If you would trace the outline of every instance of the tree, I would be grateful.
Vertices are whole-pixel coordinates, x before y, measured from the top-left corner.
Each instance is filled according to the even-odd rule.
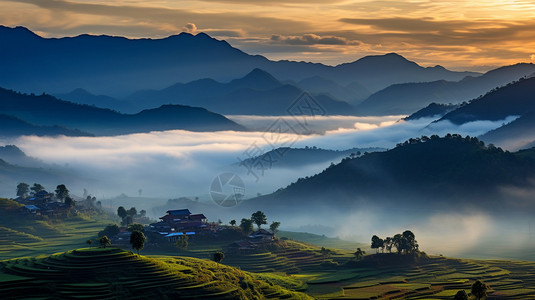
[[[357,260],[358,260],[362,259],[364,255],[366,252],[362,250],[360,249],[362,248],[357,248],[357,250],[354,254]]]
[[[40,184],[36,183],[35,182],[31,188],[30,188],[33,194],[35,194],[41,191],[44,191],[45,189],[45,187]]]
[[[128,215],[132,217],[136,216],[137,215],[137,211],[135,207],[131,207],[127,212],[127,216]]]
[[[180,235],[175,243],[175,246],[180,249],[182,250],[186,250],[188,248],[189,244],[189,237],[186,235],[182,235],[181,237]]]
[[[400,234],[396,234],[392,239],[392,245],[394,248],[395,246],[398,253],[399,254],[401,254],[404,247],[403,245],[404,243],[403,239],[404,239],[402,235]]]
[[[127,215],[127,213],[126,209],[122,206],[119,206],[117,210],[117,214],[120,218],[124,219]]]
[[[111,245],[111,243],[110,239],[106,236],[102,236],[99,240],[100,246],[103,248],[107,248],[105,247]]]
[[[64,184],[61,184],[57,186],[55,191],[56,195],[56,198],[62,201],[67,197],[69,197],[69,191]]]
[[[270,226],[270,230],[273,232],[274,236],[275,236],[278,231],[279,225],[280,227],[280,222],[272,222],[272,224]]]
[[[387,251],[389,251],[390,254],[392,249],[393,243],[393,239],[390,237],[386,237],[384,240],[384,244]]]
[[[233,228],[236,224],[236,220],[232,219],[234,220],[232,220],[229,222],[232,227],[233,225]]]
[[[99,237],[108,236],[114,236],[120,233],[120,229],[118,225],[116,224],[109,224],[103,229],[105,230],[100,231],[98,234]]]
[[[414,234],[409,230],[407,230],[403,232],[402,235],[406,242],[404,246],[405,246],[405,249],[406,253],[412,253],[418,251],[418,247],[419,247]]]
[[[66,197],[65,199],[65,203],[68,208],[71,208],[75,206],[75,201],[70,197]]]
[[[214,261],[219,264],[224,258],[225,256],[223,252],[219,251],[218,251],[214,253],[213,258]]]
[[[479,280],[478,280],[472,285],[471,290],[471,294],[479,300],[480,299],[486,299],[488,286],[484,283]]]
[[[383,239],[380,238],[376,235],[374,235],[371,240],[372,241],[371,246],[372,249],[376,249],[376,253],[377,253],[379,248],[384,248],[384,243]]]
[[[141,210],[139,213],[140,217],[144,218],[146,215],[146,210]]]
[[[90,247],[93,242],[91,239],[90,239],[86,240],[86,242]]]
[[[136,230],[135,230],[131,233],[130,238],[130,243],[132,244],[132,248],[137,250],[138,255],[141,249],[143,249],[146,239],[145,234],[144,236],[143,232]]]
[[[29,191],[29,185],[26,183],[19,183],[17,186],[17,191],[16,195],[19,197],[23,198],[27,198]]]
[[[464,290],[460,290],[455,294],[454,299],[455,300],[467,300],[469,299],[467,294]]]
[[[139,231],[144,233],[145,231],[145,226],[141,224],[137,223],[134,223],[129,225],[127,230],[131,232],[135,231]]]
[[[132,216],[128,215],[124,218],[123,219],[121,223],[123,226],[127,226],[133,223],[133,219]]]
[[[248,219],[242,218],[240,225],[240,227],[243,233],[246,235],[250,234],[253,230],[253,221],[250,219]]]
[[[259,230],[263,224],[267,224],[267,219],[265,214],[261,211],[256,211],[258,212],[253,213],[251,217],[251,220],[258,226]]]

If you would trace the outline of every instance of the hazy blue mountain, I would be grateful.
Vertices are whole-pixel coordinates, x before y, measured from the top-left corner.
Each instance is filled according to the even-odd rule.
[[[315,76],[306,78],[296,83],[295,85],[308,92],[314,94],[325,94],[336,99],[344,101],[353,104],[358,103],[368,97],[370,93],[366,88],[357,82],[356,82],[343,86],[331,80],[326,79],[319,76]]]
[[[432,103],[424,108],[414,113],[403,119],[407,121],[412,120],[416,120],[422,118],[440,118],[449,112],[455,110],[461,106],[458,104],[444,104]]]
[[[17,117],[12,116],[3,114],[0,114],[0,137],[12,137],[24,135],[49,136],[56,136],[60,135],[71,136],[92,136],[92,134],[75,129],[70,129],[63,126],[56,125],[44,126],[36,125],[23,120]]]
[[[144,108],[157,107],[164,104],[174,104],[195,105],[204,107],[212,101],[206,99],[222,97],[232,92],[244,89],[259,91],[265,91],[281,87],[283,84],[276,79],[271,74],[259,69],[254,69],[244,77],[230,81],[229,83],[221,83],[209,78],[197,80],[187,83],[178,83],[161,90],[151,90],[139,91],[125,98],[125,100],[131,103],[138,108]],[[232,105],[232,103],[227,104]]]
[[[204,78],[210,78],[220,81],[226,81],[243,76],[258,67],[281,79],[298,81],[313,76],[320,76],[344,85],[356,82],[363,85],[371,93],[395,83],[428,81],[437,80],[459,80],[468,75],[479,75],[471,72],[452,72],[441,67],[425,68],[394,54],[365,57],[354,62],[333,67],[315,63],[284,61],[271,61],[260,55],[249,55],[231,46],[227,42],[214,39],[203,33],[195,35],[182,33],[161,39],[129,39],[121,37],[82,35],[64,38],[42,38],[23,27],[12,28],[0,26],[0,40],[2,44],[0,51],[0,85],[25,92],[33,92],[66,93],[79,87],[96,94],[104,94],[112,96],[125,95],[144,89],[161,89],[178,82],[187,82]]]
[[[503,67],[490,71],[479,77],[467,77],[460,81],[455,82],[442,80],[430,82],[425,82],[396,84],[388,87],[372,95],[362,102],[357,108],[360,114],[383,115],[409,114],[422,108],[433,102],[443,104],[451,103],[455,104],[470,100],[484,94],[490,90],[497,87],[502,86],[523,77],[528,76],[535,71],[535,65],[523,63],[510,66]]]
[[[81,88],[78,88],[68,93],[61,94],[55,94],[54,96],[61,99],[80,104],[95,106],[102,108],[110,109],[122,112],[129,112],[136,111],[133,105],[126,101],[122,101],[109,96],[101,95],[95,95]]]
[[[491,143],[501,147],[504,147],[510,150],[515,150],[535,147],[535,111],[531,111],[524,114],[519,118],[494,130],[490,131],[479,137],[487,143]]]
[[[33,167],[44,166],[45,164],[41,161],[35,158],[26,155],[21,149],[14,145],[7,145],[3,146],[0,146],[0,159],[1,159],[10,164],[18,165],[23,166],[29,166]]]
[[[485,211],[514,209],[515,205],[511,199],[501,196],[500,186],[531,187],[530,179],[535,175],[535,162],[529,155],[505,152],[501,149],[485,145],[476,138],[465,138],[455,135],[442,138],[434,137],[427,139],[413,139],[389,151],[369,153],[358,158],[346,159],[316,175],[305,179],[301,178],[287,187],[269,195],[259,197],[248,201],[253,206],[260,208],[282,205],[289,210],[300,211],[320,206],[327,210],[357,208],[361,205],[371,205],[377,208],[395,211],[402,209],[417,213],[423,210],[443,211],[462,210],[470,207]]]
[[[67,170],[55,169],[48,167],[30,167],[9,163],[0,158],[0,193],[6,196],[13,195],[15,198],[17,184],[21,182],[25,182],[30,184],[39,183],[47,187],[50,192],[59,184],[62,183],[70,187],[73,184],[89,184],[93,182],[93,180],[85,179]]]
[[[448,70],[441,66],[423,68],[414,62],[410,61],[395,53],[390,53],[385,55],[378,55],[368,56],[351,63],[347,63],[336,66],[336,71],[329,77],[343,84],[348,84],[355,81],[363,85],[371,92],[375,92],[394,84],[412,82],[427,82],[439,80],[445,80],[456,81],[468,76],[476,76],[481,74],[470,72],[453,72]]]
[[[478,120],[494,120],[492,121],[502,120],[509,116],[521,116],[527,113],[535,110],[535,78],[523,79],[500,88],[495,89],[485,95],[470,102],[447,114],[439,120],[448,120],[455,124],[461,124]]]
[[[260,69],[255,69],[243,77],[233,80],[228,83],[221,83],[211,79],[203,79],[184,84],[179,83],[159,91],[152,90],[137,92],[125,99],[138,108],[157,107],[165,103],[199,106],[219,113],[228,114],[280,115],[287,115],[287,111],[304,91],[292,85],[282,83],[270,74]],[[315,99],[328,115],[350,115],[355,113],[353,107],[348,103],[336,100],[326,95],[318,95]]]
[[[328,162],[337,163],[342,159],[351,156],[351,155],[356,156],[364,154],[366,152],[384,151],[386,149],[380,148],[354,148],[346,150],[337,150],[323,149],[314,147],[300,148],[281,147],[267,152],[259,156],[257,156],[243,160],[242,164],[249,165],[253,165],[260,161],[266,162],[266,168],[269,164],[269,168],[287,168],[304,167],[304,166]]]
[[[242,126],[220,115],[202,108],[176,105],[166,105],[158,108],[142,111],[136,114],[128,115],[109,110],[86,105],[82,105],[60,100],[52,96],[44,94],[39,96],[23,94],[0,88],[0,113],[31,121],[34,125],[45,126],[54,126],[58,124],[99,135],[111,135],[159,130],[182,129],[196,131],[245,130]]]

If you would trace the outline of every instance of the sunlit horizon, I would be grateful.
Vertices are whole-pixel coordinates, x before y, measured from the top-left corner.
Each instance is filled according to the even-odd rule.
[[[169,1],[115,1],[111,4],[97,0],[81,1],[47,0],[0,1],[0,24],[7,26],[24,26],[44,37],[61,37],[85,34],[125,36],[131,38],[162,38],[182,32],[196,33],[204,32],[215,38],[227,40],[231,45],[251,54],[259,54],[273,60],[288,60],[316,62],[332,65],[354,61],[365,56],[395,52],[424,66],[440,65],[453,70],[487,71],[500,66],[524,62],[533,62],[535,41],[534,17],[535,13],[535,2],[528,1],[298,1],[293,3],[265,1],[215,0],[173,2]]]

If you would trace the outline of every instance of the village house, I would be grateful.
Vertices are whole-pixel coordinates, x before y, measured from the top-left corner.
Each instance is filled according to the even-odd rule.
[[[248,236],[249,240],[254,243],[262,243],[271,242],[275,240],[274,234],[271,232],[267,230],[263,229],[259,229],[258,231],[254,232]]]
[[[204,214],[193,214],[187,209],[180,209],[178,210],[168,210],[165,215],[159,218],[161,221],[150,224],[149,229],[163,235],[170,240],[175,240],[182,235],[193,235],[201,231],[205,231],[211,229]]]
[[[26,214],[35,215],[41,215],[41,209],[38,207],[34,205],[26,205],[22,207],[21,208],[21,212]]]

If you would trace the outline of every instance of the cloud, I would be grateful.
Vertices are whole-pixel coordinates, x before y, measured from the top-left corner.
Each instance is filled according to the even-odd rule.
[[[333,36],[321,36],[314,34],[305,34],[301,36],[283,36],[276,34],[272,35],[270,40],[276,43],[280,43],[292,45],[359,45],[361,42],[347,40],[346,38]]]
[[[184,32],[193,34],[197,32],[197,26],[195,24],[191,23],[187,23],[182,29]]]
[[[215,9],[210,12],[199,12],[198,10],[171,6],[155,6],[126,3],[121,2],[113,5],[90,1],[83,3],[60,0],[22,0],[21,3],[31,4],[31,8],[39,7],[47,12],[41,12],[42,16],[47,14],[62,15],[64,19],[56,20],[51,27],[45,20],[36,24],[33,20],[26,20],[42,31],[54,31],[61,32],[66,29],[70,29],[85,25],[98,23],[102,26],[117,26],[117,24],[125,24],[125,26],[144,26],[148,28],[161,27],[161,34],[174,33],[181,30],[185,21],[196,25],[201,28],[229,28],[233,30],[256,31],[260,28],[275,30],[285,32],[290,28],[297,30],[310,29],[309,25],[305,22],[281,18],[248,13],[241,10],[232,11]],[[145,36],[143,31],[134,36],[141,37]]]
[[[246,0],[200,0],[201,2],[224,3],[234,4],[238,5],[242,5],[246,4],[246,5],[269,6],[293,6],[301,4],[306,4],[308,5],[312,3],[324,4],[327,3],[333,3],[344,2],[341,0],[331,0],[327,1],[323,0],[295,0],[290,3],[284,0],[258,0],[254,1]]]
[[[225,29],[203,29],[202,31],[212,36],[219,37],[223,37],[227,38],[229,37],[233,37],[237,38],[246,37],[246,32],[242,30],[238,29],[239,30]]]

